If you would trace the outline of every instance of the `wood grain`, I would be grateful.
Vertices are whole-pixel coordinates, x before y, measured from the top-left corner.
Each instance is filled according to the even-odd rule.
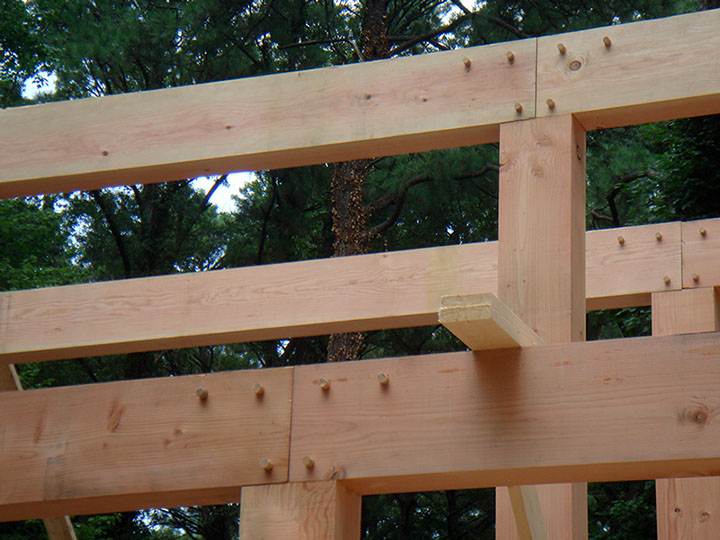
[[[152,507],[224,503],[238,500],[242,485],[283,482],[287,480],[292,369],[235,372],[26,391],[19,393],[0,393],[0,407],[4,419],[0,427],[0,474],[4,486],[0,493],[0,520],[14,520],[39,517],[111,512]],[[263,458],[273,458],[274,466],[270,473],[261,469],[258,462]],[[208,400],[201,401],[194,394],[199,385],[209,390]],[[261,382],[266,391],[260,400],[251,389],[255,382]]]
[[[543,342],[530,328],[494,295],[490,293],[481,294],[443,297],[439,315],[439,322],[444,326],[473,351],[477,351],[537,345]]]
[[[699,540],[714,540],[717,536],[720,519],[720,476],[706,478],[677,478],[656,480],[658,540],[690,539]],[[714,332],[720,330],[720,294],[712,288],[698,288],[664,293],[653,293],[652,298],[652,315],[653,335],[660,336],[698,332]]]
[[[684,117],[720,113],[720,69],[717,63],[717,52],[720,48],[720,10],[712,10],[660,19],[613,26],[538,38],[537,116],[554,116],[573,113],[587,130],[645,123]],[[560,54],[557,46],[560,41],[566,46],[566,54]],[[605,36],[611,37],[612,45],[607,48],[602,41]],[[555,105],[551,110],[546,104],[547,99],[552,99]]]
[[[502,126],[500,146],[499,247],[498,264],[498,297],[546,342],[560,342],[584,340],[585,330],[585,131],[570,115],[515,123]]]
[[[720,286],[720,263],[717,259],[720,248],[720,219],[710,219],[682,223],[683,288],[688,288]],[[697,280],[693,279],[693,275],[697,276]],[[705,234],[700,233],[704,230]]]
[[[321,482],[295,483],[277,485],[255,486],[242,488],[240,527],[240,539],[275,540],[359,539],[361,531],[361,498],[359,494],[351,490],[340,481],[325,481]]]
[[[437,324],[437,315],[442,295],[494,291],[497,260],[497,244],[475,244],[470,247],[456,246],[189,274],[34,290],[0,293],[0,362],[22,362],[227,343],[355,331]]]
[[[587,310],[650,305],[650,293],[682,288],[682,268],[681,223],[676,221],[668,223],[592,231],[587,233],[586,244]],[[664,280],[665,276],[670,277],[670,283],[666,284]],[[720,257],[720,248],[715,253],[715,257]],[[659,232],[662,238],[658,241],[656,236]],[[620,236],[623,240],[622,244],[617,240]]]
[[[585,340],[585,262],[586,140],[584,128],[572,116],[558,116],[505,125],[501,127],[500,157],[498,296],[549,344]],[[587,487],[563,484],[546,487],[539,495],[534,485],[511,489],[506,498],[504,488],[496,489],[496,539],[501,540],[520,538],[564,538],[581,539],[587,537]],[[536,500],[540,508],[520,508],[516,507]]]
[[[68,516],[54,517],[43,519],[43,524],[47,533],[49,540],[77,540],[74,528]],[[23,391],[22,386],[14,366],[10,365],[6,367],[0,366],[0,392],[17,391]]]
[[[482,243],[217,271],[0,293],[0,362],[23,362],[270,339],[348,331],[360,331],[435,324],[441,296],[497,291],[497,242]],[[679,288],[682,262],[679,223],[587,232],[586,258],[588,310],[650,304],[650,292]],[[720,268],[720,248],[696,255],[691,245],[685,247],[686,255],[713,273],[713,265]],[[706,220],[707,230],[720,232],[720,220]],[[621,248],[616,239],[620,234],[627,240]],[[658,276],[672,276],[668,286]],[[660,243],[654,237],[659,230],[663,236]],[[712,280],[708,272],[702,283]]]
[[[294,482],[345,478],[349,486],[362,494],[576,481],[611,481],[720,474],[720,425],[714,419],[720,407],[720,334],[709,334],[572,343],[474,353],[460,353],[296,367],[295,371],[290,478]],[[333,383],[329,392],[322,392],[316,383],[322,376]],[[378,373],[387,373],[390,383],[384,387],[377,382]],[[311,455],[316,465],[310,471],[301,460]]]
[[[111,185],[152,182],[234,171],[272,169],[479,144],[497,141],[499,123],[534,116],[536,42],[531,40],[387,60],[145,92],[0,110],[0,197],[96,188]],[[509,46],[515,53],[515,61],[510,65],[504,55]],[[523,103],[523,112],[518,115],[513,104]],[[468,57],[473,65],[468,71],[462,59]]]
[[[270,339],[348,331],[360,331],[435,324],[441,296],[497,291],[497,242],[482,243],[219,271],[0,293],[0,362],[11,363]],[[650,304],[650,292],[679,288],[682,262],[679,223],[587,232],[587,306],[589,310]],[[702,264],[702,283],[719,280],[712,277],[715,267],[720,268],[719,248],[699,252],[690,244],[684,250],[696,269]],[[716,228],[720,238],[720,220],[704,221],[712,236]],[[626,240],[621,248],[616,239],[621,234]],[[668,286],[658,276],[671,276]],[[663,236],[660,243],[654,237],[659,230]]]

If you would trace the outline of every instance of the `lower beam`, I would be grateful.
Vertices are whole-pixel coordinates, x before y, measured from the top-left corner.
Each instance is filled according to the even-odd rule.
[[[714,421],[720,409],[720,333],[548,345],[476,353],[458,353],[113,383],[76,387],[0,393],[0,479],[0,520],[238,501],[238,487],[270,483],[340,480],[355,493],[368,494],[582,481],[613,481],[671,477],[720,475],[720,423]],[[194,393],[200,385],[210,391],[204,406]],[[268,455],[275,463],[269,474],[258,465]],[[260,402],[251,388],[256,381],[266,388]],[[327,390],[320,388],[321,377],[331,382]],[[380,372],[387,376],[387,385],[377,380]]]
[[[720,474],[720,424],[712,420],[720,409],[720,333],[702,335],[644,338],[540,346],[479,353],[461,353],[297,367],[295,371],[290,476],[291,482],[343,479],[361,494],[585,481],[614,481],[663,477]],[[311,470],[302,463],[306,455],[315,461]],[[319,387],[321,377],[330,382],[328,391]],[[377,382],[380,372],[388,377],[387,385]]]
[[[241,485],[287,482],[292,368],[233,372],[27,391],[0,393],[0,479],[0,521],[120,511],[154,507],[223,503],[237,500]],[[262,384],[265,391],[260,397],[251,389],[256,382]],[[272,460],[273,468],[265,471],[259,463],[264,459]],[[198,398],[197,391],[201,388],[207,391],[206,399]]]
[[[361,532],[361,496],[337,480],[320,482],[298,483],[246,487],[242,489],[240,524],[240,539],[302,540],[329,539],[359,540]]]

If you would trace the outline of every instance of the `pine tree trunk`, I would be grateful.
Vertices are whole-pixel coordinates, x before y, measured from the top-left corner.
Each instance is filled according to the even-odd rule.
[[[334,243],[334,256],[356,255],[366,253],[368,248],[367,220],[363,200],[363,187],[368,175],[369,159],[336,163],[331,186],[333,207],[332,211]],[[363,61],[386,58],[389,50],[387,36],[387,8],[388,0],[366,0],[360,47]],[[331,334],[328,344],[327,361],[332,362],[358,359],[364,339],[363,333]]]

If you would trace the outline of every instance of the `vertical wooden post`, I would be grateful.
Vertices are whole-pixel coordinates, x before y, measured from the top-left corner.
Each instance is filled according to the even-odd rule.
[[[361,532],[361,496],[348,488],[340,481],[324,481],[320,482],[291,483],[244,487],[242,491],[240,517],[240,540],[271,540],[359,539]]]
[[[720,477],[703,477],[701,478],[687,478],[657,479],[656,487],[658,540],[672,540],[680,538],[691,538],[697,540],[717,539],[720,528]],[[654,337],[676,334],[720,331],[720,289],[706,288],[697,288],[655,293],[652,294],[652,329]]]
[[[63,517],[49,518],[44,518],[43,521],[49,540],[77,540],[73,526],[68,516]],[[7,369],[0,365],[0,392],[5,391],[21,391],[22,387],[14,365],[10,364]]]
[[[585,130],[573,116],[566,115],[502,124],[500,139],[500,165],[498,297],[518,315],[547,343],[582,341],[585,336]],[[585,483],[538,486],[538,492],[548,538],[587,539],[587,492]],[[496,538],[505,540],[519,537],[507,488],[497,488]]]

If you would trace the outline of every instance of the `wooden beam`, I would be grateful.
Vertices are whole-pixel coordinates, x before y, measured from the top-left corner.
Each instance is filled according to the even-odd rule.
[[[492,293],[442,297],[438,321],[473,351],[477,351],[537,345],[544,342],[531,329]]]
[[[713,10],[648,21],[644,21],[538,38],[537,116],[550,116],[573,113],[587,130],[653,122],[676,118],[720,113],[720,71],[717,67],[717,52],[720,48],[720,10]],[[561,54],[557,46],[561,42],[567,51]],[[609,47],[603,42],[606,36],[610,41]],[[552,99],[552,109],[547,103]]]
[[[534,116],[536,43],[533,39],[426,55],[145,92],[0,110],[0,197],[98,188],[102,186],[160,181],[233,171],[272,169],[479,144],[497,141],[499,123]],[[515,59],[510,64],[505,54],[511,48]],[[522,113],[515,111],[515,102],[523,105]]]
[[[498,296],[548,343],[560,343],[585,340],[585,251],[585,199],[586,172],[585,130],[571,115],[506,124],[501,127],[500,152]],[[515,507],[529,499],[501,488],[497,488],[496,507],[496,539],[528,538],[531,530],[535,533],[529,538],[587,538],[587,489],[579,489],[569,484],[547,487],[539,497],[535,492],[530,500],[538,499],[542,512]],[[520,491],[536,490],[525,485]],[[529,516],[536,520],[534,524],[527,521]]]
[[[360,539],[361,527],[361,496],[339,481],[316,482],[246,487],[242,489],[240,524],[240,539],[303,540],[328,539]]]
[[[68,516],[54,517],[43,519],[43,523],[47,533],[49,540],[77,540],[74,528]],[[0,392],[22,391],[22,386],[14,366],[11,365],[6,368],[0,365]]]
[[[720,219],[708,219],[682,223],[683,288],[688,288],[720,286],[720,264],[717,259],[720,248]]]
[[[482,243],[217,271],[0,293],[0,363],[15,363],[248,341],[437,324],[441,296],[497,291],[497,242]],[[587,308],[591,309],[649,305],[651,292],[680,288],[681,264],[680,223],[592,231],[587,234]],[[707,267],[720,266],[720,249],[702,254],[709,260]],[[709,220],[708,230],[717,226],[720,237],[720,220]],[[617,241],[620,235],[626,240],[621,247]],[[672,278],[666,286],[664,276]],[[663,240],[655,240],[659,231]]]
[[[471,247],[457,246],[235,269],[43,289],[0,293],[0,362],[25,362],[168,348],[174,348],[345,332],[437,324],[441,296],[495,290],[497,244],[475,244]]]
[[[691,538],[697,540],[714,540],[717,536],[720,513],[720,477],[657,479],[656,485],[658,540],[673,540],[679,538]],[[654,293],[652,299],[652,315],[653,335],[662,336],[695,332],[712,332],[720,330],[720,293],[712,288],[698,288],[666,293]]]
[[[505,484],[586,481],[613,481],[720,474],[720,428],[711,420],[720,404],[720,333],[549,345],[475,353],[457,353],[159,379],[0,394],[0,408],[4,415],[0,428],[0,521],[42,516],[104,512],[141,508],[225,503],[239,500],[239,486],[286,481],[290,371],[294,371],[289,481],[345,480],[347,487],[362,494],[497,486]],[[251,385],[262,375],[267,403],[258,404]],[[257,461],[268,455],[279,456],[268,478]],[[210,391],[206,406],[199,404],[195,391],[200,381]],[[328,392],[320,389],[318,380],[323,377],[332,382]],[[387,385],[377,380],[380,372],[388,377]],[[312,470],[305,465],[305,456],[314,460]]]
[[[660,338],[641,338],[549,345],[473,353],[460,353],[295,367],[290,468],[290,482],[344,479],[351,488],[363,494],[485,487],[512,484],[535,484],[587,481],[612,481],[720,474],[720,427],[711,420],[720,404],[720,333]],[[331,382],[329,391],[319,389],[320,377]],[[302,461],[308,455],[315,465],[309,470]],[[387,375],[388,385],[378,383],[379,373]]]
[[[292,368],[236,372],[27,391],[20,393],[0,392],[0,408],[3,412],[3,421],[0,425],[0,477],[4,486],[0,493],[0,520],[109,512],[154,507],[225,503],[239,498],[241,485],[287,482]],[[259,398],[251,388],[258,381],[266,391]],[[271,459],[273,469],[267,472],[260,465],[261,459]],[[199,399],[195,391],[201,387],[209,391],[206,399]]]
[[[604,309],[650,305],[650,293],[678,289],[682,288],[682,227],[680,221],[660,224],[591,231],[586,234],[586,285],[587,307],[589,311]],[[720,248],[712,255],[720,260]],[[720,220],[716,220],[719,228]]]
[[[541,507],[540,500],[536,486],[508,486],[506,490],[514,517],[514,523],[517,529],[517,536],[522,540],[546,540],[548,537]]]

